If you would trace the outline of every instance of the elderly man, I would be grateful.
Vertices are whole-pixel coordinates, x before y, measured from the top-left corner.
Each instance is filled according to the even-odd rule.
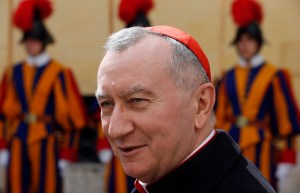
[[[215,91],[211,78],[209,63],[204,53],[196,41],[190,36],[184,32],[175,28],[167,26],[157,26],[148,28],[134,27],[122,30],[112,35],[106,44],[106,53],[99,67],[97,82],[98,86],[96,94],[101,110],[102,128],[115,154],[121,161],[125,173],[137,179],[133,192],[147,193],[169,192],[192,193],[198,192],[205,193],[211,192],[230,193],[237,192],[250,193],[265,193],[274,191],[253,164],[247,161],[240,153],[239,148],[225,132],[214,130],[215,120],[213,109],[215,98]]]

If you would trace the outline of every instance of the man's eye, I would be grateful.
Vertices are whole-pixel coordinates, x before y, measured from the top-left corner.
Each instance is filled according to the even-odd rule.
[[[139,98],[133,98],[129,100],[129,103],[137,103],[145,101],[145,99]]]
[[[149,103],[149,100],[144,98],[132,98],[128,100],[128,103],[129,107],[136,109],[143,109],[147,107]]]
[[[100,103],[100,107],[102,108],[107,107],[111,105],[112,105],[114,104],[110,101],[104,101]]]

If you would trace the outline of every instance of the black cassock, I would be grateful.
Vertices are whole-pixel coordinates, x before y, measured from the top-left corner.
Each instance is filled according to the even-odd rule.
[[[182,165],[159,180],[151,184],[147,185],[147,191],[150,193],[275,193],[275,191],[254,165],[242,156],[238,146],[226,132],[217,130],[217,135],[196,154]],[[132,193],[138,193],[137,189],[133,189]]]

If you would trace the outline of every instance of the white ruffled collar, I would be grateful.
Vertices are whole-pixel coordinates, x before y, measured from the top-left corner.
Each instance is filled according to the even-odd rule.
[[[42,53],[38,55],[33,57],[34,56],[28,56],[27,60],[27,64],[34,67],[41,67],[47,64],[49,64],[47,63],[51,60],[49,55],[45,52]]]
[[[257,54],[253,56],[250,60],[250,67],[253,68],[258,67],[263,64],[265,60],[264,59],[260,54]],[[248,62],[245,61],[247,60],[243,59],[245,58],[239,57],[239,61],[238,62],[239,66],[244,67],[248,67]]]

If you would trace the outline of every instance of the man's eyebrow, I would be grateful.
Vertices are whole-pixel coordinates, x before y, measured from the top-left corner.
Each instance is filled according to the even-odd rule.
[[[119,98],[120,97],[124,98],[137,93],[142,93],[147,94],[153,96],[154,96],[154,93],[149,89],[148,88],[141,85],[136,85],[130,88],[120,92],[119,94]],[[107,98],[111,98],[112,97],[108,94],[104,92],[97,90],[96,89],[95,94],[96,98],[99,99]]]
[[[102,92],[98,90],[95,91],[95,96],[97,99],[104,98],[109,98],[110,96],[104,92]]]
[[[134,94],[138,93],[142,93],[150,95],[154,95],[154,93],[149,89],[148,88],[141,85],[137,85],[133,86],[133,87],[121,92],[120,91],[120,96],[123,97],[127,97]]]

